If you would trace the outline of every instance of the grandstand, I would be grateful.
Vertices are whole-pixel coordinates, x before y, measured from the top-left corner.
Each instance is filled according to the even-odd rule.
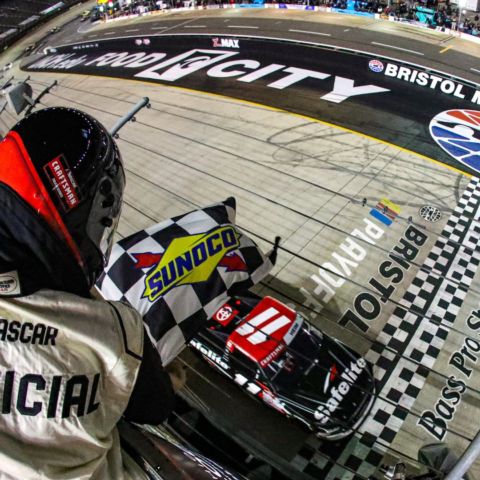
[[[36,25],[59,13],[74,4],[79,2],[79,0],[0,0],[0,48],[4,49],[19,38]]]

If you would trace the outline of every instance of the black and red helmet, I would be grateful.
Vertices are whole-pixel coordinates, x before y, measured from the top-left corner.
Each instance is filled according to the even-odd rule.
[[[81,267],[89,287],[93,285],[107,261],[121,209],[125,178],[120,153],[111,135],[97,120],[79,110],[58,107],[39,110],[17,123],[1,142],[0,183],[13,190],[66,246],[77,264]]]

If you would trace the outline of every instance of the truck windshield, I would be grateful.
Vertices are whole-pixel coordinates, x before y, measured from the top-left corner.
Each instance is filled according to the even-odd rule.
[[[288,390],[296,387],[304,374],[309,370],[318,356],[322,341],[322,334],[305,321],[300,330],[290,344],[281,355],[267,365],[262,369],[265,375],[270,381],[275,388],[282,390]]]

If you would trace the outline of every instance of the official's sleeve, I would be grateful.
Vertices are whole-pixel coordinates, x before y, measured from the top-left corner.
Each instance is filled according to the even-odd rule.
[[[153,346],[148,335],[144,331],[144,343],[143,356],[134,388],[127,407],[124,413],[124,417],[128,420],[139,423],[156,425],[160,423],[166,419],[171,413],[174,407],[174,393],[170,377],[164,370],[158,352]]]

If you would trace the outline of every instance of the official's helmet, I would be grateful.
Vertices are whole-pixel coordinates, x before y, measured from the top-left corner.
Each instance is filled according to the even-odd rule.
[[[97,120],[81,111],[69,108],[46,108],[29,115],[14,126],[0,145],[0,182],[10,188],[30,206],[32,213],[41,217],[48,226],[64,244],[84,273],[88,287],[92,287],[107,261],[120,214],[125,180],[123,165],[119,151],[111,135]]]

